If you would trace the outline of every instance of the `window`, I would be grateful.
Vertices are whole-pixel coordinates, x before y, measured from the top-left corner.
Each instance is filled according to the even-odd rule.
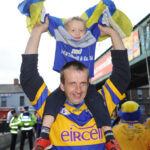
[[[24,96],[20,96],[20,106],[24,106]]]
[[[142,95],[143,93],[141,89],[138,89],[137,92],[138,98],[142,98]]]
[[[2,98],[1,96],[1,107],[7,107],[7,99],[4,95]]]

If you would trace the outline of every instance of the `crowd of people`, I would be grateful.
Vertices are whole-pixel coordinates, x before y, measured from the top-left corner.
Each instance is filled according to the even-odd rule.
[[[6,115],[9,116],[7,122],[9,125],[10,132],[11,136],[11,141],[10,150],[15,150],[16,146],[17,136],[20,140],[20,150],[23,150],[24,148],[25,139],[27,138],[29,143],[29,149],[32,150],[34,141],[34,139],[39,137],[40,132],[42,123],[41,123],[42,121],[37,113],[31,112],[29,111],[29,107],[27,106],[25,106],[24,109],[23,113],[22,111],[18,116],[18,114],[15,109],[10,110],[10,112]],[[20,132],[20,136],[18,137],[19,132]]]
[[[133,101],[129,101],[125,100],[120,106],[120,109],[115,109],[112,113],[111,119],[112,123],[112,127],[115,139],[117,140],[121,149],[122,150],[150,150],[150,117],[146,118],[142,125],[141,121],[142,115],[142,114],[140,105],[137,102]],[[35,138],[39,138],[40,136],[42,125],[42,120],[39,114],[37,113],[36,112],[34,117],[33,113],[29,112],[28,107],[24,107],[24,112],[23,112],[18,116],[17,111],[16,113],[15,109],[10,110],[10,111],[7,116],[11,116],[9,121],[8,119],[6,123],[9,123],[10,132],[11,136],[11,141],[10,150],[15,150],[16,146],[16,142],[17,138],[20,138],[20,150],[23,150],[25,139],[28,138],[29,145],[29,149],[32,150],[34,141]],[[20,137],[18,137],[18,134],[20,130],[21,132]]]

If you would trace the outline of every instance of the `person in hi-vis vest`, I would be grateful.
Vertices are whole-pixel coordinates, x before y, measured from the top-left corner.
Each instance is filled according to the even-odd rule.
[[[29,149],[32,150],[33,144],[33,127],[36,122],[36,120],[35,116],[31,113],[29,112],[29,108],[30,107],[26,106],[24,108],[24,113],[21,113],[18,118],[20,121],[21,138],[20,149],[21,150],[23,150],[25,139],[27,137],[28,137],[29,143]]]
[[[11,112],[13,116],[12,119],[11,119],[9,124],[11,136],[11,143],[10,150],[15,150],[16,142],[19,129],[20,120],[19,122],[17,114],[15,110],[14,110]]]

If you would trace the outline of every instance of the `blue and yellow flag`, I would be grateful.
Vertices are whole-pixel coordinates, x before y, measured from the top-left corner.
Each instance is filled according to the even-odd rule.
[[[101,0],[98,4],[86,10],[80,17],[84,19],[86,22],[87,29],[91,29],[89,28],[93,26],[93,24],[98,23],[106,26],[110,26],[116,30],[120,35],[123,38],[127,36],[129,36],[132,31],[133,27],[131,22],[127,16],[121,11],[117,9],[113,1],[109,0]],[[37,23],[40,23],[44,21],[43,18],[44,18],[46,13],[44,9],[44,0],[24,0],[23,2],[19,4],[18,8],[22,14],[26,15],[27,17],[27,27],[30,33],[32,31],[32,27]],[[64,21],[68,18],[58,18],[51,16],[52,21],[56,22],[56,24],[63,26]],[[99,37],[98,41],[101,41],[109,37]]]

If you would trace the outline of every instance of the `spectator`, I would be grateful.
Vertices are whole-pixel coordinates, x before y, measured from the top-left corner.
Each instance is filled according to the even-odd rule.
[[[21,113],[18,118],[20,122],[21,135],[21,139],[20,150],[23,150],[25,139],[27,137],[28,137],[29,143],[29,149],[32,150],[33,146],[33,127],[36,122],[35,116],[31,113],[29,112],[29,108],[30,107],[26,106],[24,108],[24,113]]]
[[[15,150],[16,142],[19,129],[20,120],[19,122],[17,114],[15,110],[14,110],[11,112],[13,116],[12,119],[11,119],[9,124],[11,136],[11,143],[10,150]]]
[[[6,123],[6,119],[5,114],[2,119],[2,133],[5,134],[3,133],[8,132],[8,125],[7,127],[8,123]]]
[[[140,105],[137,103],[133,101],[128,101],[124,103],[123,103],[119,112],[119,115],[121,119],[120,122],[120,124],[115,126],[113,129],[114,135],[118,142],[121,148],[121,150],[150,150],[150,130],[144,126],[144,125],[139,122],[141,117],[141,112]]]
[[[40,114],[36,113],[36,138],[39,138],[40,136],[42,125],[42,120],[39,115]]]
[[[14,112],[14,108],[11,108],[7,114],[7,123],[9,123],[13,116],[12,113],[13,110]]]
[[[111,118],[111,125],[114,126],[114,124],[118,116],[118,113],[117,106],[112,113]]]

